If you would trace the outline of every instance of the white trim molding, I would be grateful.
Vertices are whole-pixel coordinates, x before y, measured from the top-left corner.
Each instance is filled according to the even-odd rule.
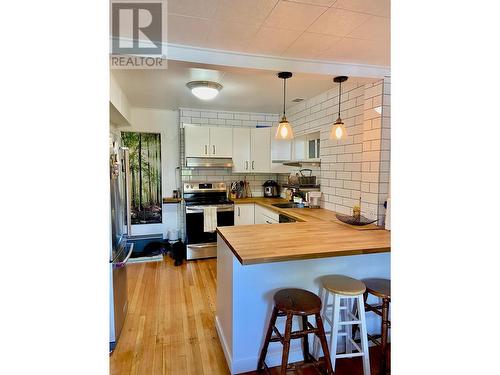
[[[253,54],[241,52],[212,49],[178,44],[167,43],[163,43],[163,50],[168,52],[166,58],[170,60],[208,64],[221,65],[244,68],[280,71],[285,70],[300,73],[322,74],[335,75],[345,75],[353,77],[362,77],[380,79],[390,75],[390,67],[384,66],[321,60],[303,59]],[[131,38],[118,38],[126,42],[130,42]],[[111,43],[113,38],[110,38],[110,47]]]

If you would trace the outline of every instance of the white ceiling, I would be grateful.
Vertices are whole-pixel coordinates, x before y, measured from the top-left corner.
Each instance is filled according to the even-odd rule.
[[[275,71],[200,64],[169,60],[167,70],[113,70],[112,74],[126,94],[132,106],[174,110],[180,107],[189,107],[193,108],[274,113],[279,113],[282,109],[282,97],[283,81],[277,77]],[[293,105],[292,100],[299,97],[306,99],[313,97],[329,89],[337,87],[333,82],[331,75],[300,73],[294,73],[293,77],[287,80],[287,106]],[[202,101],[193,96],[185,84],[194,80],[209,80],[221,83],[223,88],[219,95],[212,101]],[[350,77],[348,83],[352,84],[356,82],[372,82],[373,79]]]
[[[386,66],[390,66],[390,0],[168,0],[168,42],[191,46],[264,55]]]

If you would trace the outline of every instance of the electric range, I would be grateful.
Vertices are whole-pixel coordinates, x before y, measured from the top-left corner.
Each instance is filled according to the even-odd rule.
[[[234,226],[234,203],[227,198],[227,188],[225,182],[187,182],[183,184],[183,196],[185,204],[186,232],[186,260],[217,257],[217,237],[216,232],[204,232],[204,208],[208,206],[216,207],[217,217],[217,226]]]

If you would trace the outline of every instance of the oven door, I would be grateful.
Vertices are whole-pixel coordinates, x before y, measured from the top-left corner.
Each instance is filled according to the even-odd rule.
[[[203,206],[186,206],[186,232],[187,254],[187,259],[193,259],[213,257],[216,256],[216,248],[217,236],[216,232],[204,232],[204,223]],[[216,205],[217,209],[217,225],[218,227],[234,225],[234,205]]]

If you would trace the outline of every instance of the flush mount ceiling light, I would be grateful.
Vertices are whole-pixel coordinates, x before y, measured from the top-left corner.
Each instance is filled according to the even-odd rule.
[[[338,113],[338,117],[332,126],[332,129],[330,135],[330,139],[339,140],[347,138],[347,132],[343,122],[340,116],[341,96],[341,86],[342,82],[344,82],[349,78],[346,76],[338,76],[333,79],[334,82],[339,83],[339,92]]]
[[[191,91],[193,95],[202,100],[211,100],[215,98],[223,87],[222,85],[216,82],[208,81],[192,81],[188,83],[187,82],[187,86]]]
[[[278,77],[283,80],[283,114],[281,119],[277,130],[275,135],[275,139],[280,140],[285,140],[294,138],[293,130],[290,124],[286,118],[286,80],[292,77],[292,72],[278,72]]]

